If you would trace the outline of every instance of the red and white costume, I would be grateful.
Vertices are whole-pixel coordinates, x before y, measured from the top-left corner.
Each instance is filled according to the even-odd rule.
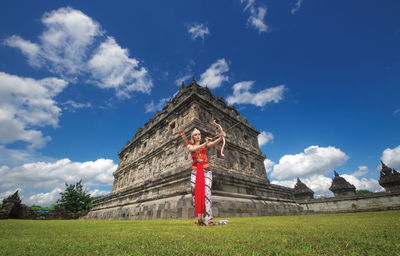
[[[193,160],[191,178],[191,187],[193,198],[193,202],[195,209],[195,219],[197,224],[204,224],[213,219],[212,208],[212,196],[211,192],[212,184],[212,172],[209,167],[209,164],[207,158],[207,154],[206,147],[203,147],[192,153],[191,154]],[[186,146],[194,144],[187,141],[185,144]]]

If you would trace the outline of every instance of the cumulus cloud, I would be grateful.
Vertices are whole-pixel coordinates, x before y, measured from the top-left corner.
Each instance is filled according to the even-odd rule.
[[[170,98],[163,98],[162,100],[161,98],[157,104],[154,103],[154,100],[151,100],[151,102],[146,104],[145,107],[145,111],[146,113],[160,111],[166,103]]]
[[[107,159],[99,159],[95,161],[79,162],[73,162],[68,159],[62,159],[55,162],[42,162],[28,163],[18,167],[10,168],[4,165],[0,171],[2,179],[0,183],[0,189],[6,189],[10,187],[17,187],[19,183],[25,189],[29,188],[52,189],[59,187],[64,187],[64,183],[74,183],[82,179],[86,185],[107,186],[112,185],[113,178],[112,174],[116,169],[117,165],[113,164],[113,160]]]
[[[192,39],[195,40],[198,38],[201,38],[204,43],[204,39],[205,35],[210,35],[210,31],[209,31],[208,27],[203,24],[193,24],[191,25],[187,25],[188,31],[188,32],[191,36]]]
[[[328,197],[332,197],[334,195],[333,194],[329,189],[331,185],[332,181],[332,179],[320,174],[316,174],[305,178],[301,178],[301,181],[307,185],[310,189],[314,191],[314,198]],[[297,181],[296,177],[292,179],[286,180],[275,180],[270,183],[275,184],[287,187],[294,188],[295,185]]]
[[[325,147],[314,146],[310,146],[301,153],[293,155],[286,155],[282,157],[277,165],[275,165],[271,174],[271,177],[278,179],[282,179],[294,177],[303,177],[315,174],[323,174],[331,171],[334,166],[339,166],[343,164],[347,161],[349,157],[343,152],[341,150],[331,146]]]
[[[41,56],[46,60],[53,72],[63,76],[64,74],[75,75],[84,68],[87,55],[87,49],[94,41],[96,37],[102,34],[99,24],[80,11],[68,7],[66,8],[61,8],[45,14],[42,18],[42,22],[45,27],[44,33],[40,36],[42,49]]]
[[[67,7],[45,13],[41,20],[44,27],[44,31],[39,37],[41,43],[35,44],[14,35],[4,41],[7,45],[18,48],[28,57],[29,63],[35,66],[41,66],[45,65],[51,71],[63,77],[73,78],[84,68],[88,53],[88,48],[95,42],[95,38],[103,34],[99,24],[80,11]]]
[[[29,163],[16,167],[12,168],[5,166],[0,167],[0,190],[11,191],[15,192],[15,188],[23,188],[25,194],[31,191],[43,190],[44,192],[24,197],[24,203],[37,204],[44,206],[50,205],[56,201],[58,193],[65,190],[65,182],[72,185],[82,179],[85,187],[106,186],[111,186],[113,181],[113,173],[118,166],[110,159],[97,159],[96,161],[78,162],[73,162],[68,159],[62,159],[54,162],[39,162]],[[104,193],[99,190],[92,190],[97,194]]]
[[[310,189],[314,191],[314,198],[329,197],[333,197],[333,193],[329,189],[332,183],[332,178],[330,178],[320,174],[315,174],[317,175],[312,175],[308,177],[302,178],[301,177],[301,181],[307,185]],[[359,179],[359,178],[353,175],[343,174],[344,175],[339,175],[355,186],[357,190],[368,190],[372,192],[380,192],[385,190],[379,185],[378,180],[372,179],[363,178]],[[275,180],[270,183],[275,184],[288,187],[293,188],[297,181],[296,178],[286,180]]]
[[[274,137],[272,133],[271,132],[267,132],[263,131],[258,135],[258,138],[259,146],[261,146],[265,144],[266,144],[274,139]]]
[[[371,179],[363,178],[359,179],[356,175],[352,174],[351,175],[345,174],[341,175],[339,175],[355,186],[357,190],[368,190],[372,192],[379,192],[384,191],[384,188],[380,186],[378,180],[370,178]]]
[[[207,86],[208,88],[213,89],[220,87],[224,81],[228,81],[230,77],[223,75],[223,74],[229,71],[229,67],[225,59],[223,58],[218,60],[214,63],[202,74],[201,75],[201,79],[198,83],[203,86]]]
[[[41,65],[40,60],[38,57],[40,51],[40,47],[38,45],[27,40],[25,40],[20,37],[16,35],[14,35],[4,40],[4,44],[8,46],[13,47],[20,49],[23,54],[28,58],[28,61],[31,66],[38,67]]]
[[[45,193],[41,193],[35,194],[23,199],[23,203],[27,205],[36,205],[44,207],[47,207],[53,203],[56,203],[57,200],[60,199],[60,193],[65,191],[64,190],[66,189],[56,188],[51,191],[52,192]]]
[[[106,41],[101,44],[91,59],[89,60],[88,65],[89,69],[92,74],[93,78],[97,81],[97,85],[102,88],[115,88],[117,91],[117,96],[120,98],[130,98],[130,92],[137,91],[149,94],[153,85],[147,71],[144,67],[139,67],[139,61],[133,58],[129,58],[128,50],[120,47],[112,37],[108,37]]]
[[[18,190],[20,196],[22,191],[23,192],[24,191],[20,188],[16,188],[16,189],[9,190],[4,192],[0,192],[0,202],[2,202],[2,200],[12,195]],[[1,171],[1,166],[0,169]]]
[[[359,166],[357,171],[356,171],[352,174],[354,177],[358,177],[363,176],[369,172],[367,171],[369,171],[367,166]]]
[[[386,148],[383,152],[381,159],[388,167],[393,168],[399,171],[400,171],[400,145],[393,149],[389,148]]]
[[[267,173],[268,173],[273,170],[273,167],[276,163],[269,159],[265,159],[264,161],[264,165]]]
[[[100,88],[115,88],[118,98],[129,98],[131,93],[136,91],[139,92],[149,93],[153,85],[147,70],[139,64],[139,60],[129,57],[128,49],[124,49],[117,44],[114,38],[108,37],[104,38],[105,33],[99,24],[81,11],[68,7],[49,12],[44,14],[41,21],[45,27],[43,33],[39,36],[40,42],[37,44],[25,40],[18,36],[14,35],[8,38],[4,42],[6,45],[20,49],[27,57],[30,64],[36,67],[43,67],[71,82],[84,81],[91,81]]]
[[[265,89],[256,93],[249,92],[255,81],[243,81],[233,85],[233,95],[227,96],[227,102],[230,104],[252,104],[257,106],[262,107],[271,102],[277,103],[283,99],[283,95],[286,89],[285,85],[282,85]]]
[[[61,114],[61,110],[56,104],[55,98],[67,85],[66,81],[56,78],[46,78],[41,80],[37,80],[29,78],[24,78],[0,72],[0,143],[6,144],[13,143],[17,141],[23,141],[31,144],[30,148],[38,148],[43,147],[50,138],[43,135],[41,131],[33,129],[32,127],[43,127],[49,125],[57,127],[58,123],[58,119]]]
[[[267,11],[267,7],[256,6],[255,1],[256,0],[241,0],[241,3],[246,3],[246,5],[244,9],[244,11],[249,11],[250,15],[248,22],[249,24],[259,31],[259,33],[266,32],[268,32],[268,26],[265,24],[264,19]]]
[[[295,4],[293,8],[292,7],[291,12],[292,16],[294,14],[300,9],[303,2],[303,0],[298,0]]]

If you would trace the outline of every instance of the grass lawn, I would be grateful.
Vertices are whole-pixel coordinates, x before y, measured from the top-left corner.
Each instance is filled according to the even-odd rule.
[[[113,221],[61,220],[48,221],[42,220],[0,220],[0,255],[181,255],[400,255],[400,211],[375,212],[339,214],[327,214],[296,216],[281,216],[242,218],[228,218],[229,224],[225,226],[199,227],[193,225],[193,220]]]

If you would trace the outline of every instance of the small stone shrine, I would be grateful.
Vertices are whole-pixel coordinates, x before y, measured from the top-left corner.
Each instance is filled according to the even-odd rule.
[[[298,177],[297,179],[297,183],[295,184],[294,191],[294,196],[295,200],[302,200],[313,199],[314,193],[311,189],[307,187],[307,185],[302,182],[301,181]]]
[[[386,192],[400,192],[400,173],[398,172],[394,169],[387,166],[381,161],[381,167],[379,183],[381,186],[385,188]]]
[[[340,177],[338,173],[335,170],[334,172],[334,176],[335,176],[332,181],[331,188],[330,186],[329,190],[332,191],[335,197],[341,197],[346,196],[355,195],[355,190],[356,190],[355,186],[346,181],[343,177]]]
[[[211,136],[210,123],[215,119],[224,129],[235,126],[227,132],[224,158],[220,157],[214,147],[208,150],[208,158],[213,174],[213,209],[214,217],[232,217],[295,214],[301,211],[301,207],[293,200],[293,190],[282,186],[271,184],[267,177],[263,161],[266,156],[262,154],[258,142],[259,131],[249,124],[246,118],[242,117],[234,106],[227,105],[222,97],[215,97],[207,87],[199,86],[194,79],[186,87],[183,83],[173,99],[168,102],[161,112],[157,112],[142,128],[138,128],[132,140],[128,141],[118,154],[119,158],[118,168],[114,173],[114,182],[112,191],[109,195],[94,201],[92,209],[85,218],[90,219],[142,219],[175,218],[186,219],[195,217],[190,186],[191,164],[192,160],[184,143],[178,132],[182,129],[188,138],[193,129],[197,128],[201,131],[203,139],[207,136]]]
[[[18,190],[12,195],[11,195],[4,199],[3,200],[2,208],[0,208],[0,219],[2,219],[13,218],[18,217],[19,209],[21,205],[21,200],[18,194]]]

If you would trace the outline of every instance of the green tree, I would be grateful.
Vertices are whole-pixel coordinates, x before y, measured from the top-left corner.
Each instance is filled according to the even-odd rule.
[[[64,208],[72,212],[80,212],[88,210],[91,199],[90,195],[87,191],[83,189],[82,180],[81,180],[75,184],[71,184],[69,185],[65,182],[66,188],[65,192],[61,192],[60,195],[61,195],[61,199],[57,200],[57,207],[59,207]]]
[[[371,191],[367,190],[356,190],[356,194],[364,194],[373,193]]]

